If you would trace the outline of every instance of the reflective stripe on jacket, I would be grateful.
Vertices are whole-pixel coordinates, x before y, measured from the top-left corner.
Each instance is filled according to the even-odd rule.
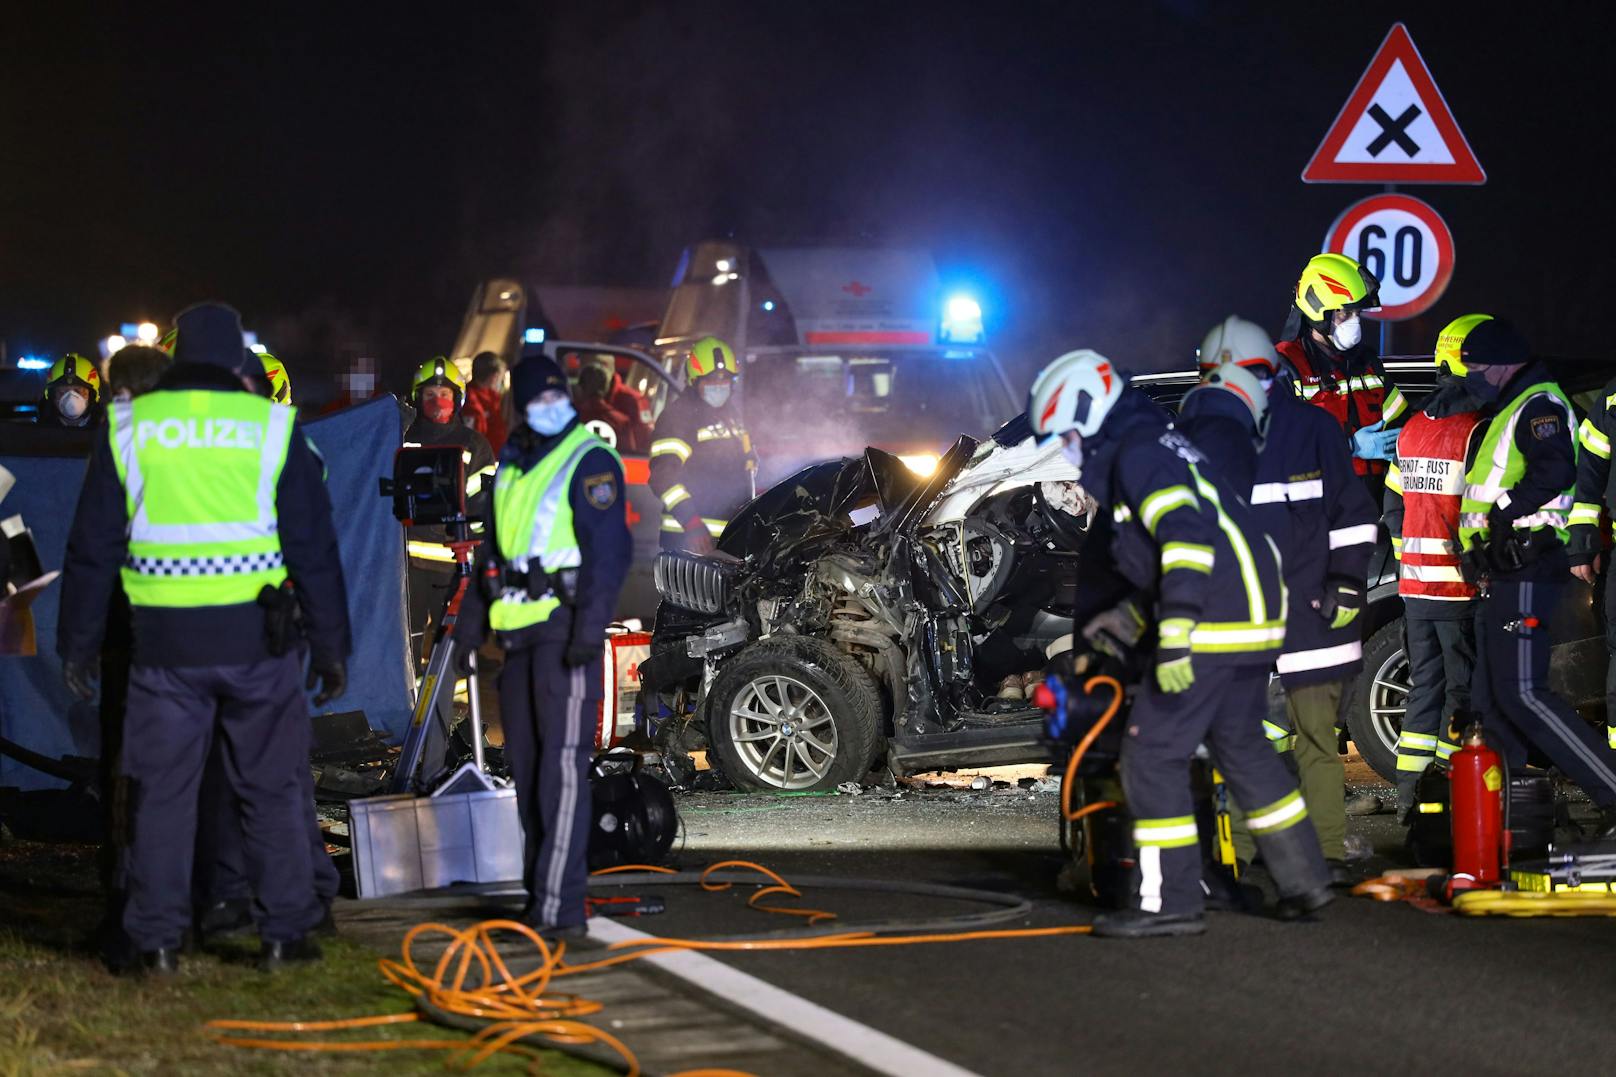
[[[1509,493],[1526,472],[1526,458],[1516,444],[1516,426],[1524,407],[1534,399],[1546,398],[1563,411],[1567,430],[1572,429],[1574,412],[1562,389],[1552,381],[1536,382],[1522,390],[1492,419],[1474,463],[1468,472],[1460,510],[1459,535],[1463,548],[1468,549],[1486,540],[1489,530],[1488,513],[1496,506],[1508,505]],[[1568,487],[1512,521],[1516,529],[1531,532],[1551,529],[1562,543],[1566,539],[1569,515],[1573,502],[1572,487]]]
[[[1295,391],[1302,400],[1323,410],[1334,418],[1349,438],[1359,429],[1382,421],[1389,427],[1395,427],[1407,410],[1407,402],[1397,387],[1389,381],[1378,360],[1348,361],[1342,373],[1319,369],[1308,355],[1307,349],[1300,340],[1279,342],[1276,347],[1296,372]],[[1382,474],[1387,468],[1387,461],[1363,459],[1353,456],[1352,465],[1357,475]]]

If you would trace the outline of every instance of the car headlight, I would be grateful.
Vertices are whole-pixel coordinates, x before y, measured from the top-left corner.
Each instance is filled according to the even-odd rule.
[[[903,454],[898,457],[904,465],[921,477],[929,477],[935,472],[940,461],[940,457],[935,453],[920,453],[916,454]]]

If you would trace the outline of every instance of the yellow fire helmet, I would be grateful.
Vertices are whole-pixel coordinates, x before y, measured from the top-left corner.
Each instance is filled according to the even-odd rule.
[[[275,355],[262,351],[259,356],[270,391],[270,396],[276,403],[291,404],[291,394],[289,374],[281,361]]]
[[[1377,307],[1379,284],[1375,277],[1354,260],[1342,254],[1326,253],[1313,256],[1305,266],[1297,283],[1294,302],[1296,307],[1307,320],[1316,326],[1326,322],[1332,312],[1340,310],[1357,310]]]
[[[67,353],[49,368],[44,396],[48,399],[53,390],[63,385],[75,385],[88,389],[90,396],[90,404],[95,404],[99,400],[101,380],[100,372],[95,363],[77,353]]]
[[[438,385],[450,387],[454,392],[457,405],[464,399],[465,382],[457,366],[445,357],[438,356],[423,363],[417,370],[411,386],[411,398],[418,398],[421,388],[430,385]]]
[[[1492,319],[1492,315],[1480,314],[1469,314],[1453,320],[1439,332],[1435,349],[1434,360],[1437,368],[1457,377],[1463,377],[1468,371],[1462,359],[1463,344],[1471,332],[1479,325]]]
[[[687,380],[692,383],[721,369],[728,371],[733,376],[738,376],[739,370],[733,350],[729,345],[716,337],[708,336],[697,341],[692,345],[686,361]]]

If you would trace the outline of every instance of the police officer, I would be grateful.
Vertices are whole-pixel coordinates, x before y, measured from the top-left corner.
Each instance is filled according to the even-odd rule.
[[[666,407],[658,422],[650,458],[650,485],[663,504],[661,531],[662,548],[708,553],[734,513],[750,499],[757,460],[732,394],[739,372],[733,349],[716,337],[706,337],[694,343],[686,359],[686,390]]]
[[[1281,382],[1281,391],[1269,393],[1281,366],[1275,349],[1258,325],[1231,315],[1207,334],[1199,351],[1204,377],[1225,363],[1251,374],[1267,397],[1267,428],[1249,497],[1255,519],[1280,547],[1288,595],[1285,644],[1275,663],[1285,691],[1287,726],[1265,720],[1265,730],[1278,749],[1293,750],[1303,795],[1335,885],[1348,884],[1344,768],[1338,748],[1338,717],[1346,689],[1362,668],[1362,641],[1358,615],[1364,604],[1368,563],[1377,537],[1375,505],[1355,475],[1338,426],[1319,408],[1310,408]],[[1256,852],[1243,828],[1236,835],[1237,854],[1246,861]],[[1214,444],[1196,443],[1216,461],[1222,454]]]
[[[276,654],[259,596],[290,584],[297,594],[312,651],[311,687],[321,682],[320,703],[342,692],[350,643],[344,588],[330,506],[321,475],[290,410],[246,391],[239,315],[230,307],[203,303],[180,314],[176,361],[156,391],[113,408],[107,437],[91,458],[68,545],[58,646],[70,692],[88,699],[114,578],[120,574],[133,611],[133,652],[122,763],[135,802],[124,925],[147,971],[176,972],[182,936],[191,923],[191,880],[198,788],[213,739],[223,738],[225,767],[241,805],[249,875],[262,912],[260,966],[267,969],[320,956],[309,934],[322,916],[311,885],[306,794],[296,775],[309,756],[309,729],[299,649]]]
[[[1397,746],[1397,812],[1405,824],[1411,823],[1419,778],[1433,762],[1444,766],[1458,746],[1451,731],[1453,717],[1471,710],[1471,684],[1475,669],[1476,585],[1464,576],[1458,540],[1464,477],[1475,461],[1486,426],[1484,406],[1464,380],[1459,355],[1467,335],[1491,316],[1473,313],[1452,321],[1439,333],[1435,351],[1437,386],[1413,411],[1399,435],[1397,458],[1388,470],[1383,515],[1399,565],[1399,594],[1403,603],[1410,685]]]
[[[1408,409],[1399,389],[1389,381],[1376,350],[1365,337],[1360,313],[1379,307],[1378,282],[1367,270],[1346,255],[1327,253],[1311,257],[1299,277],[1284,339],[1276,347],[1295,373],[1294,386],[1301,398],[1331,414],[1350,440],[1354,469],[1369,489],[1372,504],[1378,503],[1387,466],[1396,446],[1396,427]]]
[[[56,361],[48,372],[38,423],[42,426],[85,429],[98,425],[103,412],[100,403],[100,373],[93,361],[70,352]]]
[[[1466,565],[1482,576],[1482,597],[1476,619],[1477,666],[1472,699],[1498,749],[1512,767],[1524,766],[1528,741],[1578,784],[1602,810],[1601,836],[1616,836],[1616,753],[1548,685],[1550,642],[1548,625],[1570,570],[1565,544],[1576,474],[1573,406],[1544,366],[1531,358],[1527,344],[1509,322],[1496,318],[1480,322],[1465,336],[1452,363],[1461,370],[1472,393],[1492,407],[1492,416],[1465,481],[1458,528]]]
[[[1296,918],[1329,903],[1328,875],[1301,793],[1261,732],[1269,667],[1283,644],[1285,598],[1275,545],[1260,532],[1238,495],[1209,476],[1206,457],[1181,433],[1166,427],[1159,411],[1102,356],[1087,350],[1065,354],[1045,368],[1031,390],[1028,413],[1035,435],[1061,438],[1084,487],[1113,521],[1112,554],[1121,571],[1141,593],[1132,606],[1155,624],[1154,673],[1139,688],[1127,719],[1121,777],[1139,851],[1131,907],[1096,918],[1094,934],[1113,937],[1194,934],[1204,930],[1201,858],[1190,787],[1189,759],[1205,742],[1241,806],[1280,892],[1279,915]]]
[[[479,556],[479,577],[486,586],[469,590],[456,631],[461,646],[474,649],[489,628],[506,654],[499,685],[505,744],[524,832],[523,885],[530,897],[522,918],[553,939],[584,935],[590,791],[588,781],[596,710],[603,696],[602,660],[606,632],[631,559],[631,540],[622,503],[623,473],[618,455],[579,423],[562,370],[546,356],[526,356],[512,371],[513,402],[524,419],[501,452],[488,527],[495,548]]]
[[[1616,473],[1610,466],[1611,439],[1616,436],[1616,379],[1602,388],[1578,429],[1579,456],[1575,500],[1570,516],[1568,549],[1572,574],[1586,584],[1602,586],[1607,646],[1611,659],[1607,665],[1606,709],[1608,746],[1616,750],[1616,588],[1610,584],[1610,559],[1606,551],[1606,530],[1602,515],[1616,512]]]

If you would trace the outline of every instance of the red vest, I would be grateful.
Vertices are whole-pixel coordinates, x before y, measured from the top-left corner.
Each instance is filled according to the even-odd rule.
[[[1300,340],[1279,342],[1275,347],[1295,369],[1297,391],[1304,401],[1322,408],[1334,417],[1348,435],[1381,420],[1387,388],[1380,373],[1373,368],[1346,379],[1338,379],[1332,372],[1316,372]],[[1356,475],[1384,473],[1388,462],[1381,460],[1366,460],[1353,455],[1352,462]]]
[[[1474,411],[1436,419],[1417,411],[1405,424],[1398,439],[1397,456],[1404,508],[1399,592],[1402,596],[1441,601],[1467,601],[1476,597],[1475,587],[1463,581],[1458,550],[1460,504],[1465,484],[1467,450],[1480,416]]]

